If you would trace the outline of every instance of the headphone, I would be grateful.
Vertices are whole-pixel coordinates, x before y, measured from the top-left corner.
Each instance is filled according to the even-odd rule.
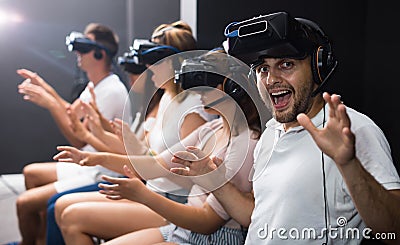
[[[301,23],[304,31],[307,37],[315,34],[314,39],[315,37],[318,45],[313,51],[311,55],[311,65],[313,81],[320,86],[312,93],[313,97],[321,91],[322,87],[331,75],[335,69],[338,63],[334,56],[331,44],[327,37],[320,27],[314,22],[310,20],[302,18],[294,18]]]
[[[97,60],[99,60],[103,58],[103,55],[100,48],[96,47],[95,50],[94,54],[94,58]]]
[[[237,83],[232,80],[233,79],[227,78],[226,78],[223,83],[223,91],[230,96],[236,101],[238,102],[245,94],[245,92],[243,88]]]
[[[229,78],[226,78],[223,83],[223,91],[227,94],[222,97],[208,104],[204,105],[204,109],[208,109],[224,101],[230,97],[232,97],[238,104],[240,100],[245,94],[245,92],[243,88],[235,82]]]
[[[146,39],[134,39],[133,44],[129,47],[134,56],[137,64],[145,65],[147,64],[152,65],[162,59],[177,53],[180,53],[181,51],[175,47],[172,46],[159,44]]]
[[[112,53],[111,52],[107,47],[96,41],[90,39],[84,36],[82,33],[78,32],[72,32],[67,36],[66,37],[66,46],[67,44],[68,51],[72,52],[73,51],[77,51],[84,54],[89,52],[94,49],[94,58],[98,60],[102,59],[103,57],[101,50],[104,50],[109,57],[113,57]]]

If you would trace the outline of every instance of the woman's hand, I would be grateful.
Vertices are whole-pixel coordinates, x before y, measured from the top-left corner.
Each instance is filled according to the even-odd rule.
[[[129,178],[117,178],[103,175],[102,179],[112,184],[106,184],[102,183],[98,186],[103,189],[98,192],[105,195],[108,199],[115,200],[125,199],[145,204],[147,195],[151,192],[139,178],[138,179],[126,164],[123,168],[125,175]]]
[[[192,146],[188,146],[185,151],[176,152],[171,160],[172,162],[180,164],[185,167],[179,168],[172,168],[169,170],[173,173],[185,176],[192,176],[191,180],[196,184],[201,186],[209,191],[212,191],[219,187],[227,182],[225,175],[226,171],[225,165],[223,163],[222,159],[214,156],[211,157],[207,155],[199,149]]]
[[[97,105],[96,100],[96,95],[94,91],[94,86],[93,82],[89,82],[87,86],[91,95],[91,99],[89,103],[89,104],[96,113],[99,120],[103,129],[109,132],[112,132],[112,129],[111,124],[103,115],[100,111]]]
[[[62,162],[67,162],[76,163],[83,166],[93,166],[100,165],[103,161],[102,155],[100,153],[96,152],[92,152],[82,151],[74,147],[68,146],[58,146],[57,148],[60,152],[53,157],[54,160]]]
[[[67,114],[70,120],[70,124],[69,125],[72,131],[77,138],[79,138],[84,141],[87,142],[87,139],[91,133],[88,129],[87,126],[87,118],[84,119],[84,122],[81,122],[78,118],[77,114],[75,110],[72,110],[71,106],[68,106],[66,110],[67,110]]]
[[[85,115],[85,120],[90,131],[91,132],[97,137],[101,137],[105,132],[104,127],[103,129],[102,124],[99,116],[95,109],[90,105],[82,101],[80,101],[80,105],[82,110],[86,116]]]
[[[112,123],[113,132],[117,135],[120,140],[124,145],[125,146],[126,154],[131,155],[138,155],[145,154],[149,149],[136,135],[134,132],[132,132],[128,124],[124,121],[118,118],[116,118]]]

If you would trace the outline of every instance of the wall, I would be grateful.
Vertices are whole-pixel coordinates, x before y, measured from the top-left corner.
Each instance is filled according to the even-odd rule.
[[[55,146],[68,143],[60,133],[48,112],[23,100],[17,92],[17,84],[23,80],[14,71],[22,67],[35,70],[41,75],[66,99],[70,99],[76,76],[75,57],[72,53],[68,53],[64,44],[66,34],[73,30],[81,31],[88,22],[96,21],[108,24],[119,34],[121,42],[120,55],[131,44],[132,38],[144,38],[149,37],[153,28],[162,23],[178,20],[180,13],[180,0],[120,0],[116,1],[98,0],[75,0],[63,1],[41,0],[1,0],[0,9],[18,12],[23,16],[23,22],[4,25],[0,23],[0,75],[0,113],[2,117],[0,124],[0,133],[2,137],[0,152],[2,159],[0,163],[0,174],[20,172],[25,164],[36,161],[49,161],[56,152]],[[388,138],[396,162],[400,161],[400,130],[393,119],[398,108],[395,102],[397,82],[395,60],[399,51],[396,41],[392,36],[393,23],[397,23],[395,8],[383,1],[323,1],[311,0],[294,2],[289,0],[274,1],[270,0],[248,0],[244,1],[212,0],[197,0],[197,36],[201,50],[215,47],[224,39],[223,30],[231,21],[237,21],[274,11],[286,10],[299,17],[304,17],[314,20],[320,24],[331,39],[339,64],[338,68],[332,80],[328,82],[327,90],[341,94],[346,104],[370,116],[382,129]]]
[[[0,5],[0,106],[0,113],[2,117],[0,124],[0,134],[2,139],[0,143],[0,174],[15,173],[20,173],[24,165],[33,162],[51,161],[53,155],[57,153],[56,146],[66,144],[66,140],[60,133],[49,113],[44,109],[23,100],[21,95],[17,91],[17,85],[24,80],[15,73],[18,68],[27,68],[35,71],[45,79],[56,89],[62,97],[70,101],[73,97],[71,93],[78,83],[75,54],[67,52],[65,44],[65,36],[72,31],[82,31],[88,22],[100,22],[108,25],[120,36],[120,49],[118,55],[122,55],[131,43],[132,38],[127,36],[129,34],[136,37],[149,38],[152,29],[161,23],[174,21],[179,19],[179,0],[166,1],[152,0],[119,0],[115,1],[101,0],[74,0],[64,1],[42,0],[1,0]],[[1,11],[18,13],[22,18],[22,22],[3,24]],[[127,14],[134,13],[133,24],[128,22]],[[118,71],[119,75],[125,80],[124,74]],[[127,30],[128,24],[133,30]],[[148,18],[150,14],[153,18]]]
[[[318,23],[330,38],[336,56],[339,62],[337,69],[332,78],[327,84],[326,91],[340,94],[345,104],[350,106],[371,117],[381,128],[387,137],[392,149],[392,153],[396,166],[399,171],[400,149],[400,130],[393,119],[399,110],[395,99],[397,95],[397,88],[396,60],[399,54],[398,44],[393,33],[393,23],[398,23],[396,9],[385,1],[320,1],[316,0],[298,1],[283,0],[279,1],[267,0],[260,1],[254,0],[238,1],[234,2],[226,0],[213,1],[209,0],[198,1],[198,40],[200,45],[205,48],[213,48],[224,40],[223,32],[226,25],[234,21],[239,21],[277,11],[289,11],[293,16],[311,19]]]

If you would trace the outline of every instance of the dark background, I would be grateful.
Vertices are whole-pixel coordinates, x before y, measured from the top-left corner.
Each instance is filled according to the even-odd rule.
[[[49,161],[56,152],[55,146],[67,143],[47,111],[23,100],[17,92],[17,84],[23,81],[15,72],[17,68],[27,68],[36,71],[44,78],[66,99],[71,99],[71,91],[76,85],[76,73],[75,54],[68,53],[64,44],[66,35],[72,31],[82,31],[88,22],[100,22],[113,28],[120,37],[120,54],[124,53],[131,42],[132,38],[148,38],[153,28],[160,24],[174,21],[180,18],[180,0],[148,0],[71,0],[67,1],[41,0],[1,0],[0,5],[0,22],[2,10],[18,12],[23,18],[23,22],[7,24],[0,23],[0,107],[1,112],[0,133],[2,137],[0,151],[0,174],[11,173],[20,173],[24,165],[32,162]],[[398,83],[396,66],[399,52],[396,30],[398,22],[396,10],[391,1],[363,1],[325,0],[292,1],[250,0],[243,1],[221,0],[197,0],[197,37],[200,49],[210,49],[219,45],[224,39],[223,33],[225,26],[233,21],[237,21],[277,11],[289,11],[293,16],[311,19],[318,23],[331,40],[335,55],[339,62],[337,70],[327,86],[328,92],[341,94],[345,104],[371,117],[383,131],[390,143],[396,167],[400,159],[400,128],[396,127],[394,118],[399,111],[396,100]]]

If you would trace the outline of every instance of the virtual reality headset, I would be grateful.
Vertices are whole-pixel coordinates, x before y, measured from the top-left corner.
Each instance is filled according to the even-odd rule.
[[[146,64],[151,65],[166,57],[180,52],[181,51],[172,46],[158,44],[150,41],[146,39],[135,39],[132,46],[131,47],[131,51],[135,52],[134,53],[137,64],[146,65]]]
[[[66,38],[66,46],[67,44],[68,51],[73,52],[71,51],[76,51],[83,54],[87,53],[97,48],[97,49],[101,49],[105,50],[107,54],[111,56],[110,52],[105,46],[98,43],[84,36],[82,33],[78,32],[71,32]]]
[[[175,83],[179,83],[184,90],[197,87],[211,87],[215,88],[219,84],[223,84],[227,76],[232,76],[233,74],[237,74],[244,71],[240,70],[244,67],[236,61],[233,57],[228,57],[228,55],[223,53],[210,53],[215,50],[212,51],[197,57],[185,59],[182,63],[179,71],[175,71]],[[222,56],[218,60],[217,57],[213,58],[212,56]]]
[[[185,90],[192,88],[199,87],[217,87],[218,84],[222,84],[225,78],[225,77],[221,75],[216,73],[215,69],[206,62],[202,62],[200,58],[193,59],[185,59],[182,63],[180,71],[175,71],[175,83],[179,83],[182,89]]]
[[[267,15],[264,15],[240,22],[234,22],[228,25],[225,29],[225,35],[227,39],[225,46],[227,53],[241,60],[248,65],[254,65],[261,61],[262,58],[270,57],[273,58],[290,58],[303,59],[312,52],[316,45],[313,41],[309,40],[305,31],[301,23],[284,12],[279,12]]]
[[[146,66],[137,64],[136,61],[134,52],[130,51],[131,52],[125,52],[123,56],[118,57],[118,64],[124,68],[124,71],[134,74],[140,74],[146,70]]]

